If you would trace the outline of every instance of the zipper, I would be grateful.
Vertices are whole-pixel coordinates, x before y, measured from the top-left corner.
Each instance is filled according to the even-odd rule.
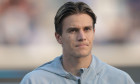
[[[81,80],[79,78],[78,80],[78,84],[81,84]]]

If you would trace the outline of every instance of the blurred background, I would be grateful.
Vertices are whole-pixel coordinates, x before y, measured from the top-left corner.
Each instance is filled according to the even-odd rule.
[[[133,80],[138,84],[140,84],[140,0],[0,0],[0,84],[19,84],[23,76],[30,71],[62,54],[62,50],[61,45],[59,45],[55,39],[54,32],[55,32],[54,23],[54,18],[57,11],[59,7],[63,4],[68,1],[82,1],[88,4],[93,10],[97,16],[97,23],[95,26],[95,35],[96,35],[92,52],[95,55],[103,61],[109,64],[125,71],[130,74]]]

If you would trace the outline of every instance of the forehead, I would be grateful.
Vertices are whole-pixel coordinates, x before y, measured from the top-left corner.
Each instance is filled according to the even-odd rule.
[[[93,26],[93,21],[91,17],[92,16],[90,16],[87,14],[73,14],[75,15],[71,15],[65,18],[64,19],[62,23],[63,28],[68,27],[80,27],[89,26]]]

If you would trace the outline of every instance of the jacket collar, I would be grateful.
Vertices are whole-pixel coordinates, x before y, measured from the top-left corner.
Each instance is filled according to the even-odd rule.
[[[43,65],[36,69],[37,71],[38,69],[41,70],[39,69],[47,71],[51,73],[53,73],[60,76],[70,79],[75,80],[77,80],[75,76],[74,76],[70,73],[64,70],[63,66],[62,65],[61,60],[62,56],[58,56],[60,57],[56,57],[54,60],[47,63]],[[104,64],[93,55],[92,56],[92,61],[90,65],[87,69],[82,68],[81,71],[81,78],[89,78],[89,74],[90,76],[92,73],[92,77],[94,77],[99,73],[101,69]]]

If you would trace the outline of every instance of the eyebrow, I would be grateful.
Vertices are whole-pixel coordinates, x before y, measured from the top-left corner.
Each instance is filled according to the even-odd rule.
[[[74,27],[70,27],[66,30],[73,29],[78,29],[80,28]],[[83,27],[85,28],[89,27],[87,28],[93,28],[93,26],[87,26]]]
[[[74,27],[70,27],[65,31],[69,32],[71,30],[80,30],[78,28]]]
[[[79,30],[79,28],[75,27],[70,27],[65,31],[69,32],[67,31],[74,30]],[[93,26],[86,26],[83,28],[93,28]]]
[[[85,26],[85,28],[89,27],[87,28],[93,28],[93,26]]]

